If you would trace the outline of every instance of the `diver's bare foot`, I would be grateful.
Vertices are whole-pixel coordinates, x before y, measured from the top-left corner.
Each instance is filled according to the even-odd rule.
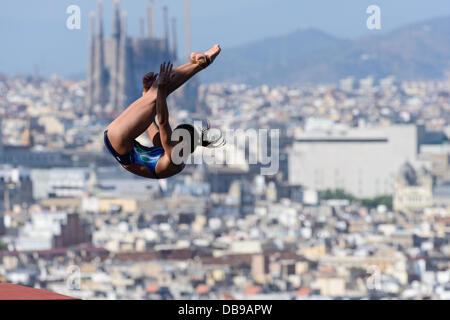
[[[211,62],[212,63],[219,54],[221,51],[221,49],[219,45],[217,44],[216,43],[213,47],[205,52],[204,53],[209,59]]]
[[[210,49],[203,53],[195,52],[191,53],[191,61],[194,63],[198,64],[203,68],[205,68],[211,64],[219,54],[221,50],[220,46],[217,44]]]

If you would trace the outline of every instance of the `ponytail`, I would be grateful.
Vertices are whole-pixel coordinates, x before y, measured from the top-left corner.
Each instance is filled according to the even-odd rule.
[[[211,130],[209,121],[207,121],[207,127],[206,129],[202,129],[201,134],[201,138],[202,144],[201,142],[202,147],[211,148],[215,148],[224,146],[226,143],[226,141],[220,129],[216,128],[215,128]],[[219,136],[217,137],[211,137],[212,133],[213,130],[219,132]]]
[[[193,153],[196,147],[201,145],[202,147],[209,148],[215,148],[220,147],[226,144],[225,140],[220,129],[215,128],[211,129],[208,120],[206,129],[202,129],[195,126],[191,124],[184,123],[177,126],[174,130],[181,129],[187,130],[189,134],[190,138],[191,153]],[[218,137],[211,136],[218,131],[219,133]]]

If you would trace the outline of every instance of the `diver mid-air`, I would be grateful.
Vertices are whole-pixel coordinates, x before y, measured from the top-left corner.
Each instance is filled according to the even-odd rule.
[[[155,179],[167,178],[177,174],[183,170],[185,166],[184,162],[175,161],[174,148],[183,146],[182,150],[188,150],[192,154],[197,146],[207,147],[215,144],[218,139],[214,140],[208,139],[206,130],[201,130],[189,124],[180,124],[172,131],[169,121],[169,116],[166,99],[168,95],[181,86],[195,74],[209,66],[222,50],[218,44],[204,53],[192,52],[190,61],[172,71],[173,65],[169,62],[161,64],[159,74],[149,73],[143,77],[143,96],[134,102],[115,119],[107,128],[104,133],[104,142],[107,148],[114,157],[126,170],[143,177]],[[135,139],[147,131],[153,143],[152,147],[143,146]],[[154,123],[156,114],[158,119],[158,124]],[[186,155],[181,151],[181,155],[184,159]],[[183,134],[176,132],[183,129]]]

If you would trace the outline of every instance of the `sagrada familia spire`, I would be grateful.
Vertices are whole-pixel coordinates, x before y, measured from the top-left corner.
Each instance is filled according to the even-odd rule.
[[[154,27],[154,4],[151,0],[147,9],[147,34],[139,37],[128,37],[127,32],[127,16],[125,12],[120,13],[120,0],[114,0],[114,6],[112,26],[112,34],[110,38],[104,38],[103,25],[102,0],[98,0],[97,19],[97,27],[95,31],[95,13],[90,14],[90,32],[87,75],[86,106],[87,111],[104,115],[111,115],[121,111],[142,94],[140,85],[143,75],[152,70],[158,71],[160,62],[170,60],[176,62],[176,47],[175,20],[172,20],[172,42],[169,38],[169,19],[167,7],[163,8],[163,35],[160,39],[155,36]]]
[[[103,89],[107,83],[105,68],[104,47],[103,29],[102,12],[102,0],[98,0],[98,22],[97,39],[95,40],[94,61],[93,84],[94,84],[93,91],[93,100],[102,106],[107,103],[107,93]]]
[[[113,49],[112,54],[112,60],[113,62],[111,70],[110,85],[109,85],[111,97],[111,106],[117,106],[119,101],[118,96],[119,81],[118,80],[120,74],[119,69],[119,59],[120,53],[119,53],[121,42],[121,32],[119,2],[118,0],[114,0],[114,8],[112,28],[112,45]],[[126,22],[123,18],[123,26],[126,27]],[[126,30],[122,33],[126,35]]]

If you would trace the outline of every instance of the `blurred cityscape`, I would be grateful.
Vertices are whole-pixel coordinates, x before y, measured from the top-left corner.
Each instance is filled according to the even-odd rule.
[[[449,299],[450,228],[450,202],[448,129],[450,81],[397,83],[392,77],[378,81],[344,79],[337,85],[309,87],[248,87],[244,85],[201,85],[199,99],[212,122],[223,129],[253,127],[280,128],[280,170],[275,176],[260,176],[257,165],[245,166],[190,165],[182,174],[166,180],[148,180],[136,177],[123,170],[103,148],[101,136],[109,120],[84,112],[85,83],[58,78],[38,79],[32,76],[2,76],[0,83],[2,127],[0,185],[1,195],[1,223],[0,279],[87,298],[143,299],[194,298],[247,298],[288,299],[317,297],[338,298],[388,297]],[[67,268],[74,265],[80,268],[81,281],[80,290],[69,290],[67,286]],[[171,106],[171,115],[184,114]]]
[[[106,58],[99,56],[98,32],[91,40],[87,81],[65,79],[57,75],[47,78],[37,75],[0,75],[0,282],[12,282],[85,299],[450,299],[450,79],[403,81],[393,77],[344,78],[331,84],[278,86],[219,83],[201,85],[196,78],[168,103],[173,124],[192,119],[209,119],[212,125],[223,130],[279,129],[279,171],[274,175],[261,175],[259,164],[212,164],[188,165],[180,175],[164,180],[142,179],[124,170],[105,150],[102,138],[104,129],[123,108],[123,103],[139,90],[140,73],[151,65],[135,64],[133,88],[124,89],[123,63],[150,59],[153,69],[165,56],[175,58],[175,50],[168,50],[168,30],[162,39],[138,40],[126,37],[126,26],[116,21],[118,27],[105,46],[117,46],[117,55],[127,51],[130,55],[120,63],[95,63]],[[224,148],[245,156],[251,152],[250,142],[239,151],[230,142]],[[151,146],[149,138],[144,133],[138,141]],[[104,96],[104,91],[117,92],[122,96]]]

